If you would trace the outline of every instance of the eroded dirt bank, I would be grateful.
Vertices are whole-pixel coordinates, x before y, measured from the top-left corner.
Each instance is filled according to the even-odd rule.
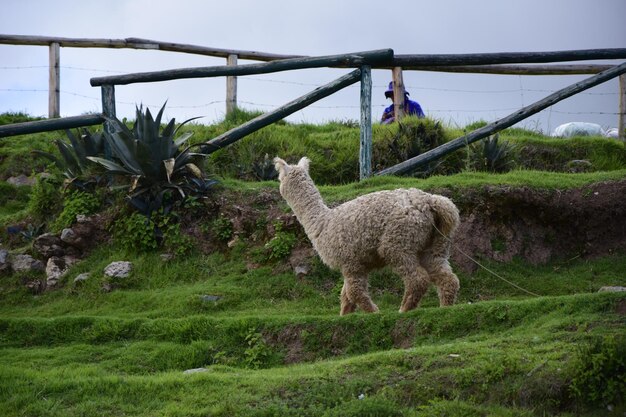
[[[480,259],[493,259],[506,262],[518,257],[537,265],[553,259],[602,256],[618,251],[626,251],[626,180],[598,183],[580,188],[567,190],[543,190],[526,187],[490,186],[459,191],[441,190],[431,191],[450,197],[461,210],[462,223],[454,242],[459,250],[454,250],[452,256],[455,266],[467,272],[475,271],[476,265],[459,251]],[[288,228],[297,232],[307,241],[300,226],[290,213],[283,210],[283,202],[277,190],[265,190],[251,198],[247,196],[244,201],[234,196],[222,195],[214,208],[231,221],[235,234],[245,239],[258,237],[258,224],[263,223],[268,225],[267,234],[272,235],[272,226],[278,219]],[[204,242],[210,247],[215,248],[210,242]]]

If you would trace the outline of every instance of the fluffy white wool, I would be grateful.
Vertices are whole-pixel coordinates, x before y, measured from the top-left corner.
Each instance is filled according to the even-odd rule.
[[[323,262],[332,268],[338,269],[343,273],[344,283],[341,298],[341,314],[351,313],[358,306],[369,312],[377,311],[377,307],[370,299],[367,288],[367,276],[371,270],[388,265],[401,276],[405,284],[405,292],[400,311],[406,311],[416,308],[431,282],[437,287],[441,306],[454,304],[459,288],[459,282],[448,263],[450,241],[459,223],[459,213],[454,203],[446,197],[430,194],[414,188],[375,192],[357,198],[332,209],[327,208],[309,174],[309,160],[305,157],[296,165],[290,165],[280,158],[273,159],[279,176],[281,194],[294,212]]]

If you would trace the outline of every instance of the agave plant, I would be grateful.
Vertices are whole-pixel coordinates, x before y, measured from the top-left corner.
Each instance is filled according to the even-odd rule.
[[[509,141],[498,142],[499,138],[497,134],[481,141],[482,146],[478,144],[472,146],[470,150],[471,156],[471,163],[473,167],[481,171],[485,171],[497,173],[508,172],[514,165],[514,153],[515,147]]]
[[[104,142],[102,132],[90,133],[87,129],[83,129],[77,136],[69,130],[66,130],[66,134],[70,141],[69,144],[59,139],[54,141],[59,151],[61,158],[47,152],[36,150],[32,151],[32,153],[46,158],[52,161],[68,180],[68,182],[81,188],[85,188],[86,184],[93,182],[89,179],[84,178],[91,163],[88,158],[102,154],[104,149]]]
[[[132,130],[115,118],[109,119],[115,129],[113,133],[105,135],[105,139],[112,151],[112,158],[92,157],[86,158],[105,167],[109,173],[128,178],[129,197],[130,203],[141,212],[149,216],[155,210],[164,207],[165,203],[185,198],[189,194],[199,189],[196,185],[201,182],[204,187],[215,182],[203,179],[201,171],[194,162],[194,158],[205,155],[191,152],[188,146],[181,150],[193,133],[191,131],[176,138],[179,128],[195,118],[189,119],[176,127],[174,118],[161,130],[161,120],[165,107],[165,103],[154,119],[148,108],[144,114],[141,107],[136,108],[136,119]]]

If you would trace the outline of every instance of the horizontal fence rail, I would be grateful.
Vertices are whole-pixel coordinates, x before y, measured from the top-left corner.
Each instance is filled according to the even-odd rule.
[[[401,174],[409,172],[420,166],[437,159],[445,155],[513,125],[518,122],[536,113],[549,107],[558,102],[574,95],[578,93],[626,73],[626,63],[617,66],[562,89],[548,96],[543,99],[521,109],[508,116],[463,136],[446,143],[434,149],[407,160],[401,163],[377,172],[376,175],[386,175]]]
[[[586,64],[557,65],[559,64],[549,65],[512,65],[500,64],[498,65],[475,65],[453,66],[420,66],[410,65],[402,67],[403,70],[413,70],[438,72],[461,73],[491,74],[506,75],[576,75],[595,74],[613,67],[613,65]]]
[[[114,85],[124,85],[133,83],[163,81],[181,79],[228,76],[253,75],[271,73],[289,70],[328,67],[358,67],[362,65],[387,64],[391,62],[394,54],[392,49],[382,49],[382,50],[359,52],[347,54],[315,57],[294,58],[265,63],[230,66],[220,66],[189,68],[129,74],[91,78],[91,86]]]
[[[420,66],[426,67],[431,66],[481,65],[524,63],[526,64],[590,60],[613,59],[626,59],[626,48],[611,48],[607,49],[577,50],[545,52],[523,52],[499,53],[446,54],[395,55],[393,61],[393,65],[401,67]]]
[[[177,43],[165,42],[139,38],[111,39],[67,38],[63,37],[41,36],[7,35],[0,34],[0,44],[24,45],[47,46],[53,43],[57,43],[62,47],[105,48],[113,48],[117,49],[128,48],[133,49],[156,50],[203,55],[226,58],[230,55],[236,55],[241,59],[245,59],[261,61],[271,61],[281,59],[304,57],[297,55],[286,55],[261,52],[217,48]]]
[[[58,130],[68,129],[101,124],[105,121],[105,117],[101,114],[90,114],[84,115],[53,119],[10,124],[0,126],[0,137],[4,137],[35,133]]]

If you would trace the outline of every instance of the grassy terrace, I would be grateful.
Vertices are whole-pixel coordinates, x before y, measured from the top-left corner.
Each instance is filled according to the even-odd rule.
[[[0,276],[0,416],[536,416],[591,416],[622,415],[626,410],[622,395],[626,393],[626,293],[598,293],[602,286],[626,286],[626,253],[612,253],[594,260],[568,256],[537,267],[518,259],[508,263],[483,260],[491,271],[540,296],[525,294],[483,269],[471,274],[459,273],[461,291],[458,304],[442,309],[432,288],[418,309],[406,314],[398,313],[403,287],[399,279],[388,270],[377,271],[370,279],[371,293],[382,312],[371,315],[361,313],[338,317],[341,277],[317,261],[307,278],[298,280],[285,260],[257,259],[264,242],[248,241],[204,255],[197,248],[166,262],[160,256],[162,249],[147,252],[127,251],[114,239],[111,244],[98,247],[72,268],[56,290],[34,295],[24,287],[25,275]],[[248,158],[249,164],[261,168],[265,152],[288,157],[313,156],[312,172],[319,168],[322,194],[332,204],[372,191],[402,187],[456,191],[493,185],[561,190],[626,179],[626,157],[623,144],[599,139],[560,141],[513,129],[501,136],[518,144],[517,168],[502,174],[463,170],[459,173],[418,178],[376,177],[360,183],[330,180],[349,177],[342,169],[323,167],[324,152],[331,152],[338,166],[353,164],[353,139],[358,140],[358,130],[342,123],[323,126],[276,125],[261,131],[228,152],[216,153],[208,163],[223,167],[217,198],[253,196],[277,188],[277,181],[245,181],[251,174],[228,161]],[[0,143],[2,177],[44,168],[43,160],[34,161],[26,150],[30,146],[53,152],[50,140],[59,134],[39,134]],[[3,228],[18,221],[30,221],[30,187],[18,188],[1,183],[0,218]],[[532,154],[564,159],[588,158],[597,169],[585,173],[545,172],[523,162],[530,142],[534,146]],[[103,291],[105,265],[122,259],[134,262],[133,273],[109,292]],[[200,139],[228,129],[228,121],[218,126],[188,126]],[[393,138],[394,129],[375,125],[375,137]],[[74,283],[74,276],[89,271],[92,277],[81,284]],[[459,169],[467,155],[459,155],[447,161]],[[28,253],[31,247],[26,243],[11,249]],[[288,143],[291,135],[303,139],[295,146]],[[446,137],[453,137],[460,132],[445,130]],[[184,373],[202,367],[200,372]]]

